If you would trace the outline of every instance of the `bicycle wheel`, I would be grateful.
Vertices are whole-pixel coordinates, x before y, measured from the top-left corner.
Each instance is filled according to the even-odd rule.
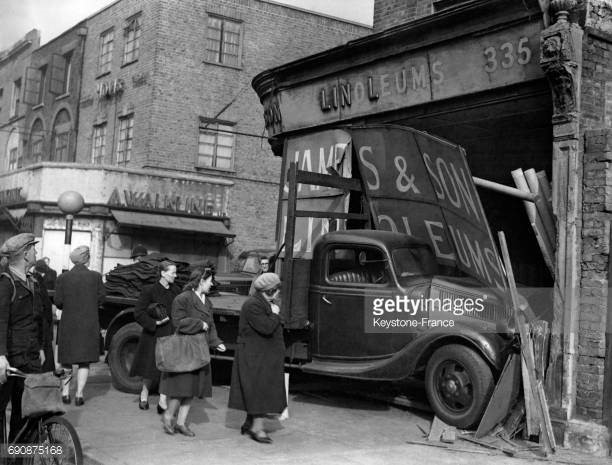
[[[60,446],[62,454],[54,456],[50,454],[32,457],[27,465],[83,465],[83,457],[81,444],[76,431],[70,422],[64,418],[58,416],[54,416],[43,421],[40,433],[36,430],[35,435],[31,442],[39,445],[48,446],[50,451],[52,446],[55,446],[55,452]]]

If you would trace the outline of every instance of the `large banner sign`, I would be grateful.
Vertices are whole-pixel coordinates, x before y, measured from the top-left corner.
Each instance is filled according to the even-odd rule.
[[[346,131],[338,130],[329,130],[306,136],[288,139],[286,143],[285,154],[283,162],[283,184],[284,188],[277,222],[279,247],[284,241],[287,221],[288,170],[290,161],[296,161],[299,170],[325,174],[330,174],[330,170],[348,178],[352,177],[351,168],[351,137]],[[320,186],[299,184],[297,188],[297,210],[332,212],[346,212],[348,208],[348,196],[344,191],[332,188]],[[336,220],[331,225],[329,219],[313,218],[297,218],[295,232],[294,257],[310,258],[313,242],[320,236],[332,230],[344,229],[344,221]]]
[[[351,130],[353,149],[367,188],[367,192],[377,229],[401,232],[422,240],[429,242],[440,263],[456,267],[491,287],[505,288],[500,262],[477,191],[462,148],[444,141],[408,128],[387,126],[356,129]]]

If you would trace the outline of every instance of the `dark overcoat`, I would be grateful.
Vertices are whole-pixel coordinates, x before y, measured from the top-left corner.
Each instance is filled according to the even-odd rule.
[[[98,309],[104,303],[105,291],[101,274],[88,268],[84,265],[76,265],[70,270],[60,275],[57,280],[54,304],[63,311],[59,322],[58,343],[58,362],[65,365],[98,362],[100,355],[100,331]]]
[[[170,321],[158,326],[155,318],[151,316],[148,307],[152,304],[157,303],[163,305],[168,316],[170,316],[174,298],[179,294],[180,290],[177,286],[173,284],[167,289],[158,282],[157,283],[143,287],[137,303],[134,309],[134,316],[136,321],[143,328],[136,351],[133,363],[131,369],[130,376],[140,376],[147,379],[155,381],[159,381],[161,374],[156,366],[155,357],[155,347],[157,338],[169,335],[173,333],[173,327]]]
[[[243,410],[252,415],[275,414],[280,414],[286,406],[286,397],[284,381],[284,367],[285,347],[283,337],[283,331],[280,317],[272,312],[270,305],[260,293],[247,299],[242,307],[239,322],[237,346],[232,369],[232,378],[229,399],[229,408]]]
[[[172,323],[180,334],[195,334],[203,332],[203,321],[208,324],[207,337],[209,346],[213,348],[218,346],[224,342],[218,337],[213,318],[213,308],[209,299],[205,299],[204,304],[193,289],[183,292],[174,299],[172,306]],[[212,378],[209,363],[201,369],[186,373],[162,373],[160,385],[160,391],[173,398],[212,397]]]

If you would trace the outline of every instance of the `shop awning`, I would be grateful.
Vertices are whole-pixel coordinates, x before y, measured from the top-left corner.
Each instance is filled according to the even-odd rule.
[[[193,232],[215,235],[225,237],[234,237],[235,235],[229,231],[221,221],[212,220],[201,218],[186,217],[129,211],[117,210],[111,210],[112,215],[120,225],[133,227],[148,228],[167,230]]]

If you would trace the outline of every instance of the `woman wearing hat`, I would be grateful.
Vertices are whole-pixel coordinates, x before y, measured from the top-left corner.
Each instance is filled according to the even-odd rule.
[[[169,317],[171,312],[173,300],[180,292],[180,288],[174,284],[177,274],[177,267],[172,261],[161,261],[158,266],[160,277],[157,283],[143,287],[134,311],[134,318],[143,328],[136,351],[130,374],[132,376],[140,376],[144,379],[139,402],[139,408],[144,411],[149,409],[148,397],[150,388],[159,383],[161,372],[156,368],[155,349],[157,338],[173,334],[173,328]],[[157,411],[160,415],[167,407],[166,397],[159,388],[160,394]]]
[[[274,273],[263,273],[253,282],[257,294],[250,297],[243,305],[240,314],[236,352],[233,363],[229,407],[248,412],[246,420],[241,427],[241,434],[248,434],[253,440],[263,443],[272,443],[271,439],[263,429],[263,419],[268,414],[281,414],[287,405],[284,381],[284,364],[285,348],[279,308],[273,301],[279,296],[280,278]]]
[[[104,300],[105,290],[100,273],[88,269],[90,257],[89,247],[81,246],[71,252],[70,259],[75,265],[72,269],[60,275],[57,280],[54,302],[57,307],[62,310],[58,333],[58,362],[71,373],[73,364],[78,364],[77,379],[77,387],[75,397],[75,405],[80,406],[84,404],[83,391],[87,381],[89,372],[89,364],[99,360],[100,352],[99,342],[100,334],[98,311]],[[70,376],[64,383],[62,397],[64,403],[70,403]]]
[[[213,269],[208,268],[198,268],[191,273],[189,282],[185,286],[185,290],[174,299],[171,312],[172,324],[180,334],[191,334],[206,333],[209,346],[213,347],[223,353],[226,349],[222,340],[218,337],[213,318],[212,304],[206,296],[210,291],[213,283]],[[193,397],[212,397],[212,378],[209,363],[203,367],[195,371],[182,373],[162,373],[160,385],[160,391],[166,394],[168,398],[168,406],[162,417],[162,428],[168,434],[179,433],[189,437],[196,436],[186,423]],[[172,424],[176,413],[176,424]]]

